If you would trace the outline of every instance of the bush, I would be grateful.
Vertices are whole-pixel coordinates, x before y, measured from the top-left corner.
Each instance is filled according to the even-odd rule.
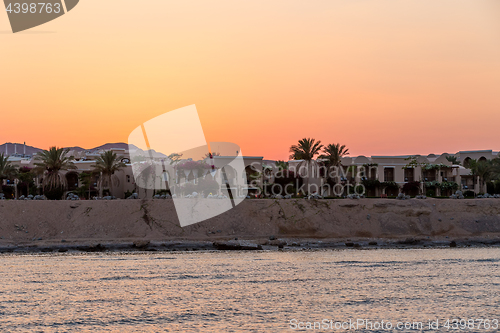
[[[265,184],[263,187],[263,193],[266,197],[267,196],[282,194],[283,190],[283,188],[280,184],[276,184],[272,183],[274,184]]]
[[[63,188],[59,188],[61,187],[57,188],[53,188],[51,189],[45,188],[44,190],[44,194],[47,198],[49,200],[61,200],[63,196],[64,192]]]
[[[188,195],[194,193],[192,192],[197,192],[198,190],[197,186],[191,183],[186,183],[185,185],[181,187],[181,191],[184,195]]]
[[[487,192],[490,194],[500,194],[500,181],[498,180],[497,180],[493,182],[488,182],[487,185]]]
[[[14,197],[14,187],[5,185],[2,185],[2,191],[6,199],[13,199]]]
[[[83,187],[85,186],[80,186],[82,187],[79,187],[73,191],[71,191],[79,197],[82,198],[88,197],[88,188]]]
[[[491,182],[488,182],[487,185],[487,193],[492,194],[496,194],[495,188],[495,184]]]
[[[360,194],[364,195],[366,191],[366,187],[365,187],[362,185],[356,185],[354,188],[354,194]]]
[[[291,183],[295,186],[297,184],[299,188],[302,185],[303,179],[294,172],[294,171],[285,169],[278,172],[275,176],[274,183],[277,184],[281,185],[283,188],[287,185]]]
[[[379,180],[375,179],[371,180],[372,179],[364,179],[363,181],[362,179],[362,184],[368,189],[372,189],[380,187],[381,183]]]
[[[405,183],[402,188],[403,193],[410,194],[417,193],[417,195],[420,191],[420,182],[418,181],[412,181]]]
[[[469,190],[467,192],[466,190],[463,194],[464,197],[469,198],[474,198],[475,196],[474,192]]]
[[[446,190],[457,190],[459,186],[458,185],[456,182],[442,182],[439,186],[443,191]]]
[[[218,193],[219,188],[219,184],[217,181],[210,179],[200,179],[198,184],[197,185],[197,190],[207,195],[210,193],[214,194]]]
[[[165,190],[161,190],[155,191],[155,195],[171,195],[171,194],[170,190],[169,190],[163,189]],[[128,191],[126,192],[130,193],[129,196],[133,194]]]

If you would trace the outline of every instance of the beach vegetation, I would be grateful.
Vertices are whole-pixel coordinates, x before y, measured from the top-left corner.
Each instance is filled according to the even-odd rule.
[[[326,163],[327,167],[337,167],[341,166],[341,160],[343,156],[349,155],[349,149],[344,145],[339,144],[341,143],[338,143],[334,144],[328,144],[327,146],[323,147],[323,153],[319,157],[326,160]]]
[[[387,182],[382,182],[380,185],[383,187],[394,188],[398,188],[398,186],[396,182],[392,181],[385,181]]]
[[[43,177],[42,185],[44,189],[44,194],[50,199],[60,199],[67,185],[66,176],[62,173],[65,171],[76,169],[76,167],[73,162],[75,157],[71,156],[68,156],[69,150],[64,148],[51,147],[47,150],[44,150],[38,153],[35,158],[36,162],[33,170],[36,174],[44,176]]]
[[[289,163],[285,161],[281,160],[277,160],[279,161],[276,161],[276,166],[277,166],[279,171],[286,170],[288,170],[289,166]]]
[[[373,189],[379,188],[381,186],[381,182],[377,179],[364,179],[363,178],[362,183],[366,188]]]
[[[197,192],[199,192],[203,193],[207,196],[211,193],[213,194],[218,193],[219,187],[220,187],[219,183],[215,180],[211,179],[199,179],[197,186]]]
[[[442,191],[449,190],[457,190],[459,186],[458,185],[456,182],[443,182],[439,184],[439,186]]]
[[[420,182],[418,181],[408,181],[410,182],[406,182],[402,187],[402,192],[409,195],[415,195],[419,193],[420,193]]]
[[[35,185],[35,181],[34,180],[36,176],[34,172],[33,173],[31,168],[24,167],[20,167],[16,176],[16,177],[19,181],[17,185],[19,190],[23,195],[28,196],[31,194],[37,194],[37,189]]]
[[[495,165],[496,162],[485,160],[480,160],[470,159],[469,162],[469,167],[471,175],[475,177],[479,177],[480,189],[483,189],[485,182],[491,181],[495,176],[497,172]]]
[[[460,163],[459,159],[455,156],[446,156],[446,159],[454,165],[460,165]]]
[[[3,193],[3,189],[2,191],[3,185],[3,180],[8,179],[15,176],[17,172],[17,171],[16,167],[11,164],[8,160],[8,156],[7,156],[2,153],[0,153],[0,193]]]
[[[298,160],[303,160],[299,164],[299,170],[305,166],[306,168],[308,177],[306,177],[307,181],[307,184],[306,188],[309,189],[309,183],[308,179],[311,174],[311,169],[313,166],[317,166],[318,163],[313,159],[320,154],[321,150],[323,147],[320,140],[317,141],[313,138],[302,138],[296,145],[292,145],[289,150],[291,154],[289,159]]]
[[[99,190],[99,196],[102,197],[104,188],[106,184],[110,191],[111,192],[113,185],[119,185],[119,178],[114,174],[117,172],[122,170],[126,165],[121,161],[121,157],[117,156],[116,152],[110,150],[102,153],[96,160],[94,167],[94,172],[99,174],[98,186]]]
[[[463,196],[466,198],[474,198],[475,196],[475,195],[474,191],[470,190],[465,191],[463,192]]]

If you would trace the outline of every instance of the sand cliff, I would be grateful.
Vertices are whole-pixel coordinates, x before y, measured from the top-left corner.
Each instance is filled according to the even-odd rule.
[[[179,226],[172,200],[63,201],[0,201],[0,245],[80,241],[119,242],[138,240],[165,241],[174,240],[208,241],[230,239],[267,239],[272,235],[278,238],[341,239],[404,239],[409,237],[442,238],[446,237],[463,239],[477,237],[500,238],[500,199],[450,200],[434,199],[418,200],[414,199],[402,201],[387,199],[293,200],[247,200],[232,210],[206,221],[183,228]]]

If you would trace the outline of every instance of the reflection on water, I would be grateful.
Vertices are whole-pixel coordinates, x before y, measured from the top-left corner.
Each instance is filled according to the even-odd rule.
[[[231,332],[240,331],[269,332],[290,331],[290,320],[308,321],[362,319],[379,320],[420,320],[427,323],[428,319],[461,318],[500,319],[500,268],[500,249],[496,248],[476,249],[370,250],[279,252],[211,252],[126,254],[110,253],[93,254],[21,255],[2,255],[0,271],[0,326],[3,331],[42,332],[157,332],[168,331]],[[470,331],[487,332],[483,329]]]

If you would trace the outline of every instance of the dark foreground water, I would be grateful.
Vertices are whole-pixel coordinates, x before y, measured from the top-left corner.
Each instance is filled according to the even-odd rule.
[[[153,332],[173,331],[194,332],[235,332],[239,331],[270,332],[291,331],[295,328],[316,326],[317,331],[343,331],[350,322],[358,331],[375,332],[399,331],[424,332],[447,331],[447,319],[450,331],[483,332],[497,332],[500,318],[500,248],[475,248],[469,249],[378,250],[361,250],[298,252],[243,252],[118,254],[0,255],[0,332]]]

